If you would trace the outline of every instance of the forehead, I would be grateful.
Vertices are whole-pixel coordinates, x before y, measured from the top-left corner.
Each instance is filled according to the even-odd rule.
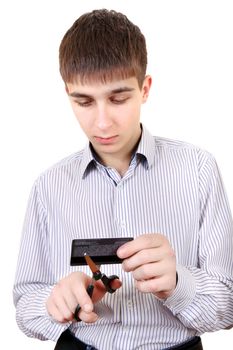
[[[132,91],[139,90],[139,87],[137,79],[135,77],[131,77],[131,78],[119,80],[114,80],[109,82],[95,81],[82,82],[78,81],[66,84],[69,96],[75,93],[91,96],[107,95],[111,93],[117,92]]]

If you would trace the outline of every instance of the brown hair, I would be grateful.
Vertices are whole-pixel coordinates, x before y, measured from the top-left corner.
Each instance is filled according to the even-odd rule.
[[[97,81],[99,80],[103,82],[110,81],[114,79],[124,79],[135,76],[138,81],[139,87],[141,87],[146,74],[147,58],[146,42],[144,37],[139,28],[135,25],[123,14],[112,10],[101,9],[86,13],[78,18],[64,36],[61,42],[59,50],[60,73],[65,83],[79,81],[82,83],[88,81]]]

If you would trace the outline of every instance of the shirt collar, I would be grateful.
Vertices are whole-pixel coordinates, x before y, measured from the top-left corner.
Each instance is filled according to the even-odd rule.
[[[142,125],[141,124],[142,132],[142,133],[140,141],[138,145],[138,147],[135,153],[137,155],[142,155],[145,160],[145,164],[147,167],[147,168],[151,167],[154,162],[155,152],[155,142],[154,138],[146,128]]]
[[[95,167],[95,159],[92,152],[91,147],[90,141],[84,149],[83,152],[81,163],[81,167],[80,172],[81,177],[84,178],[93,167]]]
[[[147,169],[153,164],[155,155],[155,142],[154,138],[146,128],[142,125],[141,124],[142,131],[141,138],[140,140],[136,151],[135,154],[141,156],[145,160],[144,163]],[[91,145],[90,142],[89,142],[84,149],[81,164],[80,174],[83,179],[96,165],[96,160],[91,149]]]

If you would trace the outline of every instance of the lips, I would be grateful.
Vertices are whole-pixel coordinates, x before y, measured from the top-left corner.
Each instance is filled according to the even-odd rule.
[[[116,140],[118,137],[118,135],[113,135],[115,136],[105,137],[95,136],[94,138],[96,142],[104,145],[113,144]]]

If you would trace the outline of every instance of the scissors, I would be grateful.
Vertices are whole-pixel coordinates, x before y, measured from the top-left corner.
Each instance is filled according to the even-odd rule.
[[[84,257],[88,266],[89,266],[92,272],[92,283],[88,286],[86,290],[89,296],[92,297],[93,292],[94,288],[94,281],[101,280],[103,283],[107,292],[112,294],[117,290],[112,288],[111,287],[111,282],[116,279],[120,278],[116,275],[112,275],[108,277],[100,271],[100,267],[95,264],[91,257],[84,253]],[[78,322],[81,321],[78,315],[81,309],[80,305],[78,304],[76,308],[74,313],[74,317]]]

